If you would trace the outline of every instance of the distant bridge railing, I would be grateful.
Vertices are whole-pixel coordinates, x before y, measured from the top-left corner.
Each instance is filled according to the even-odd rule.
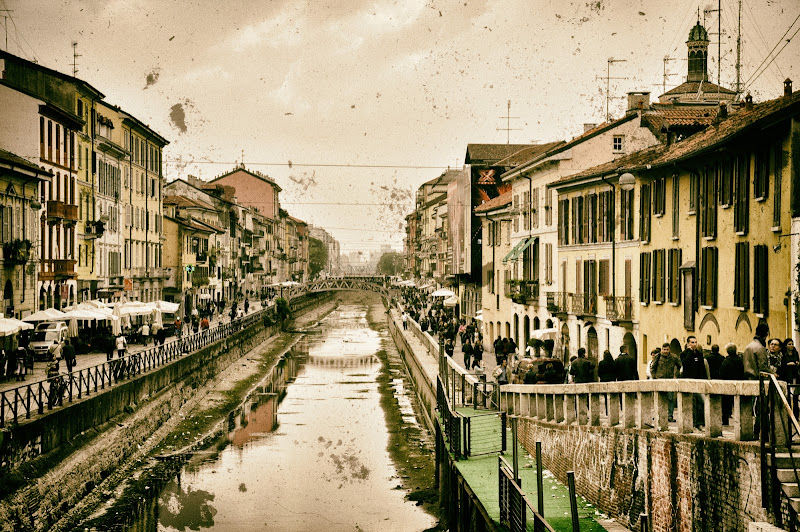
[[[394,294],[395,288],[391,286],[390,277],[386,276],[345,276],[341,277],[330,277],[322,279],[318,279],[302,284],[287,286],[283,286],[279,288],[279,296],[289,300],[308,293],[331,291],[364,291],[376,293],[388,299]]]
[[[674,416],[678,433],[691,433],[695,427],[701,427],[706,437],[720,438],[728,436],[723,434],[723,401],[731,403],[729,423],[734,441],[755,441],[753,406],[759,394],[759,381],[736,381],[681,379],[657,379],[653,380],[579,384],[536,385],[502,385],[500,392],[500,408],[510,415],[527,417],[552,423],[604,427],[634,428],[670,432],[669,402],[673,393],[675,398]],[[694,405],[695,398],[704,405],[702,417],[696,420]]]
[[[116,383],[153,370],[165,365],[182,356],[198,350],[229,336],[262,320],[270,308],[266,308],[226,323],[221,323],[212,328],[175,339],[160,346],[156,346],[93,366],[46,379],[33,382],[0,392],[0,427],[4,427],[9,423],[17,424],[24,419],[30,419],[32,415],[40,414],[67,403],[76,401],[111,386]]]

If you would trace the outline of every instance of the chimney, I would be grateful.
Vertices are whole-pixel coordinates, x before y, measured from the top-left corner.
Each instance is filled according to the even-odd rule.
[[[628,104],[626,113],[636,112],[642,110],[649,109],[650,105],[650,92],[628,92]]]
[[[717,121],[721,121],[727,118],[728,116],[728,108],[726,103],[724,102],[720,102],[719,108],[717,116]]]
[[[595,123],[584,123],[583,126],[583,133],[586,133],[593,129],[597,127],[597,124]]]
[[[750,112],[753,108],[753,99],[750,93],[748,93],[745,98],[745,110]]]
[[[787,97],[791,96],[792,92],[792,80],[788,78],[784,81],[784,96]]]

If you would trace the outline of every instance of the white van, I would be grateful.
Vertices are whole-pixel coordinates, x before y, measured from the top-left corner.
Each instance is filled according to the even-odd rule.
[[[48,361],[52,359],[52,355],[58,345],[63,344],[67,338],[68,330],[67,324],[63,322],[46,322],[38,324],[31,336],[29,348],[33,350],[35,360],[41,360]]]

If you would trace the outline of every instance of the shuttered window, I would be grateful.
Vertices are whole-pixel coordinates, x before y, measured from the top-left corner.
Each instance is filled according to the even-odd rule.
[[[733,204],[734,190],[735,158],[729,158],[729,159],[718,162],[719,174],[719,204],[726,207]]]
[[[609,260],[600,260],[599,263],[598,288],[598,292],[600,295],[607,296],[611,294],[610,285],[610,273]]]
[[[545,194],[545,224],[548,226],[552,225],[552,218],[553,196],[553,189],[546,189]]]
[[[652,252],[652,268],[653,272],[652,293],[652,298],[654,302],[664,303],[665,299],[666,275],[666,252],[663,250],[656,250]]]
[[[673,174],[672,179],[672,234],[673,238],[679,238],[680,205],[680,190],[679,186],[680,182],[678,174]]]
[[[715,307],[717,302],[718,261],[718,251],[716,247],[707,247],[702,249],[702,257],[700,287],[700,300],[702,305],[709,307]]]
[[[633,240],[634,236],[634,226],[633,222],[634,218],[634,190],[624,191],[621,192],[621,215],[620,222],[621,226],[620,231],[620,240]]]
[[[743,235],[747,234],[749,218],[749,190],[750,158],[748,153],[744,153],[738,157],[736,163],[735,186],[734,211],[734,230],[738,233]]]
[[[690,175],[689,207],[689,214],[695,214],[697,209],[698,196],[699,186],[699,175],[695,172],[691,172]]]
[[[523,221],[524,231],[530,231],[531,227],[531,211],[530,192],[523,192]]]
[[[766,316],[768,313],[769,302],[768,283],[769,278],[768,261],[768,246],[764,245],[755,245],[754,248],[753,305],[753,312]]]
[[[736,244],[735,253],[734,306],[743,309],[747,309],[749,305],[749,289],[750,285],[749,264],[749,242],[740,242]]]
[[[654,180],[653,183],[653,211],[655,215],[663,215],[665,212],[665,206],[666,202],[665,198],[666,192],[666,179],[662,177]]]
[[[755,199],[762,200],[768,198],[769,182],[769,172],[770,144],[765,141],[762,145],[758,146],[754,152],[755,159],[753,181],[753,191]]]
[[[640,194],[641,203],[640,208],[640,240],[643,242],[649,242],[650,238],[651,210],[651,189],[650,185],[644,184],[641,185]]]
[[[587,198],[587,241],[590,243],[596,243],[598,240],[598,199],[597,194],[590,194]]]
[[[519,200],[519,195],[514,195],[513,198],[512,210],[514,211],[513,220],[513,230],[515,233],[519,231],[519,213],[520,209]]]
[[[534,187],[532,194],[532,203],[531,208],[532,224],[533,228],[538,228],[540,219],[539,214],[539,189]]]
[[[651,282],[651,252],[645,252],[640,254],[640,276],[639,293],[641,302],[647,304],[650,302],[650,296],[651,292],[650,288]]]
[[[773,177],[774,190],[773,197],[773,227],[781,227],[781,205],[782,197],[781,192],[782,184],[783,154],[782,143],[780,139],[772,145],[770,153],[770,166]]]
[[[717,191],[716,166],[708,166],[703,170],[701,193],[699,198],[700,202],[702,235],[708,238],[712,238],[716,237],[717,229]]]
[[[569,203],[568,198],[563,200],[559,201],[558,224],[558,233],[559,245],[569,245],[570,238],[569,237],[569,230],[570,226],[569,221],[570,220]]]
[[[668,280],[667,285],[669,302],[675,304],[680,304],[681,298],[680,266],[681,264],[681,249],[670,249],[668,253]]]

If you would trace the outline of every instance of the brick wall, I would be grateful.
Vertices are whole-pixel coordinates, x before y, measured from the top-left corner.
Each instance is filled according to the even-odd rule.
[[[639,513],[650,513],[653,531],[746,531],[750,522],[770,522],[770,517],[761,506],[759,447],[757,443],[736,442],[685,435],[619,428],[564,426],[520,418],[519,438],[528,451],[534,453],[536,440],[542,441],[544,466],[566,484],[568,471],[574,470],[577,491],[599,509],[632,530],[639,530]]]

